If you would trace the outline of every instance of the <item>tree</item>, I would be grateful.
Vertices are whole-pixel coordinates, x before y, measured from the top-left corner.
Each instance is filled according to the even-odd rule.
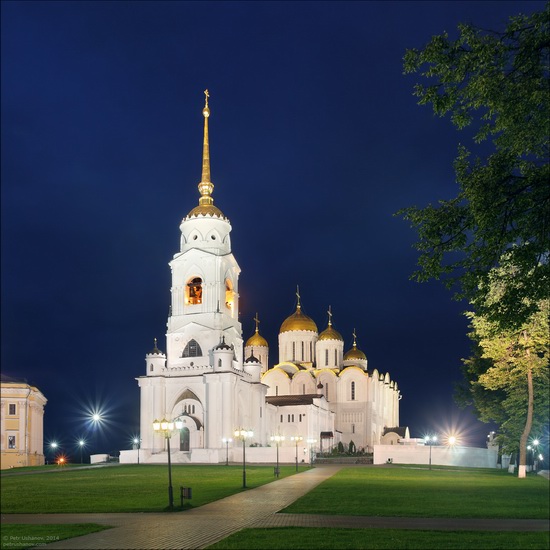
[[[494,421],[500,425],[500,441],[508,451],[519,451],[519,462],[518,477],[525,477],[525,467],[527,463],[526,450],[529,435],[534,430],[539,430],[549,419],[549,326],[550,300],[542,300],[537,309],[521,327],[505,329],[487,316],[468,312],[472,330],[469,336],[474,342],[473,356],[464,361],[464,372],[467,384],[460,387],[457,399],[464,404],[472,404],[480,419],[487,422]],[[489,301],[499,301],[505,289],[500,286],[503,278],[499,272],[493,272],[490,278],[491,285],[487,295]]]
[[[467,298],[479,313],[506,328],[521,327],[548,295],[550,284],[550,196],[549,143],[550,97],[549,91],[550,3],[542,12],[512,17],[504,32],[485,31],[470,25],[459,25],[459,38],[452,42],[446,33],[432,38],[423,50],[409,49],[404,56],[404,74],[418,72],[429,81],[427,85],[417,84],[414,91],[421,105],[431,103],[436,114],[443,116],[450,112],[452,122],[460,129],[471,127],[475,144],[485,146],[486,158],[472,161],[468,149],[460,144],[455,169],[459,192],[455,198],[421,208],[414,206],[398,211],[418,232],[419,268],[413,276],[419,281],[444,278],[447,286],[455,288],[455,299]],[[506,289],[498,303],[487,300],[488,281],[492,268],[514,266],[512,278],[510,269],[502,270]]]

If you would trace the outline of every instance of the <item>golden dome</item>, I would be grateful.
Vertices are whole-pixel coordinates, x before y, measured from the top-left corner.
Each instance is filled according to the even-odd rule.
[[[207,205],[199,205],[192,209],[187,216],[188,218],[202,216],[209,216],[216,217],[224,219],[225,217],[223,213],[215,206],[211,204]]]
[[[250,337],[246,342],[245,347],[257,347],[259,346],[268,347],[268,344],[266,340],[259,334],[257,330],[256,330],[255,334]]]
[[[353,348],[347,352],[346,353],[343,358],[345,360],[367,360],[366,356],[361,350],[357,349],[356,345],[354,344]]]
[[[353,345],[352,349],[347,352],[346,353],[343,358],[344,361],[349,360],[367,360],[366,356],[361,350],[357,349],[355,328],[353,334],[354,342],[353,340]]]
[[[339,332],[335,330],[332,326],[329,325],[319,336],[318,340],[336,340],[343,341],[343,339]]]
[[[300,330],[316,332],[318,331],[317,327],[314,321],[309,317],[303,313],[302,313],[300,304],[298,305],[295,313],[288,317],[283,323],[280,329],[280,333],[291,331],[298,331]]]

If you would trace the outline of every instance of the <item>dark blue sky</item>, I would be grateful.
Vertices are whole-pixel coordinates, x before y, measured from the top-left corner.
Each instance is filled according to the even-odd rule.
[[[345,338],[345,351],[351,347],[353,327],[371,368],[390,373],[401,389],[401,425],[409,425],[413,437],[455,426],[470,430],[470,443],[483,445],[488,428],[453,404],[453,384],[460,379],[460,360],[470,352],[464,309],[440,283],[419,284],[408,280],[416,265],[415,232],[394,213],[401,208],[449,198],[457,193],[452,164],[459,142],[471,147],[470,132],[458,132],[447,119],[434,116],[430,107],[420,107],[411,92],[419,76],[401,74],[405,49],[423,47],[433,35],[447,31],[455,38],[459,21],[489,29],[502,30],[510,16],[543,9],[543,1],[339,2],[1,2],[2,373],[35,383],[46,394],[45,440],[59,439],[68,451],[86,430],[86,411],[101,406],[109,420],[91,450],[109,452],[128,447],[127,440],[139,427],[139,392],[135,377],[145,374],[144,357],[156,336],[163,350],[170,294],[169,261],[179,248],[179,221],[197,204],[201,165],[203,89],[211,90],[210,144],[215,203],[231,221],[233,252],[241,267],[240,308],[245,340],[253,333],[255,311],[276,362],[278,327],[295,310],[295,285],[300,284],[303,309],[324,330],[330,303],[335,327]]]

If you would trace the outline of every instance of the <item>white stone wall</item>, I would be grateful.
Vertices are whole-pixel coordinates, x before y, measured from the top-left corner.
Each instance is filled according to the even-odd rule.
[[[497,468],[498,453],[496,450],[461,446],[431,446],[431,460],[432,466],[440,465],[485,468]],[[389,459],[395,464],[400,464],[429,465],[430,447],[422,445],[374,445],[374,464],[382,464],[387,463]]]

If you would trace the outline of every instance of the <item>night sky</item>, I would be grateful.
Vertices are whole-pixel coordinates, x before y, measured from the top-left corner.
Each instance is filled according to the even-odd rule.
[[[179,248],[179,223],[198,202],[201,171],[204,89],[210,89],[210,152],[215,205],[232,221],[232,250],[242,270],[239,287],[244,340],[253,334],[255,312],[261,317],[260,332],[269,341],[271,364],[278,361],[277,336],[281,324],[295,309],[298,284],[303,310],[324,331],[330,304],[335,328],[345,337],[344,351],[351,347],[353,328],[370,365],[397,381],[402,394],[400,418],[414,437],[458,427],[469,444],[483,446],[489,427],[453,403],[454,384],[461,378],[461,359],[470,353],[464,304],[452,301],[452,293],[437,281],[420,284],[409,279],[416,266],[415,233],[395,212],[406,206],[426,204],[457,195],[453,164],[459,142],[473,148],[470,131],[457,132],[448,118],[435,117],[430,106],[420,107],[412,92],[419,75],[403,75],[402,58],[407,48],[422,48],[433,36],[447,30],[454,39],[460,22],[501,31],[510,16],[542,10],[544,1],[385,2],[1,2],[1,133],[2,373],[37,385],[48,400],[45,413],[45,445],[55,439],[69,453],[78,437],[87,437],[87,452],[118,452],[139,429],[139,391],[135,378],[145,374],[144,354],[152,349],[155,336],[164,351],[171,279],[168,263]],[[99,409],[105,421],[94,436],[88,414]]]

